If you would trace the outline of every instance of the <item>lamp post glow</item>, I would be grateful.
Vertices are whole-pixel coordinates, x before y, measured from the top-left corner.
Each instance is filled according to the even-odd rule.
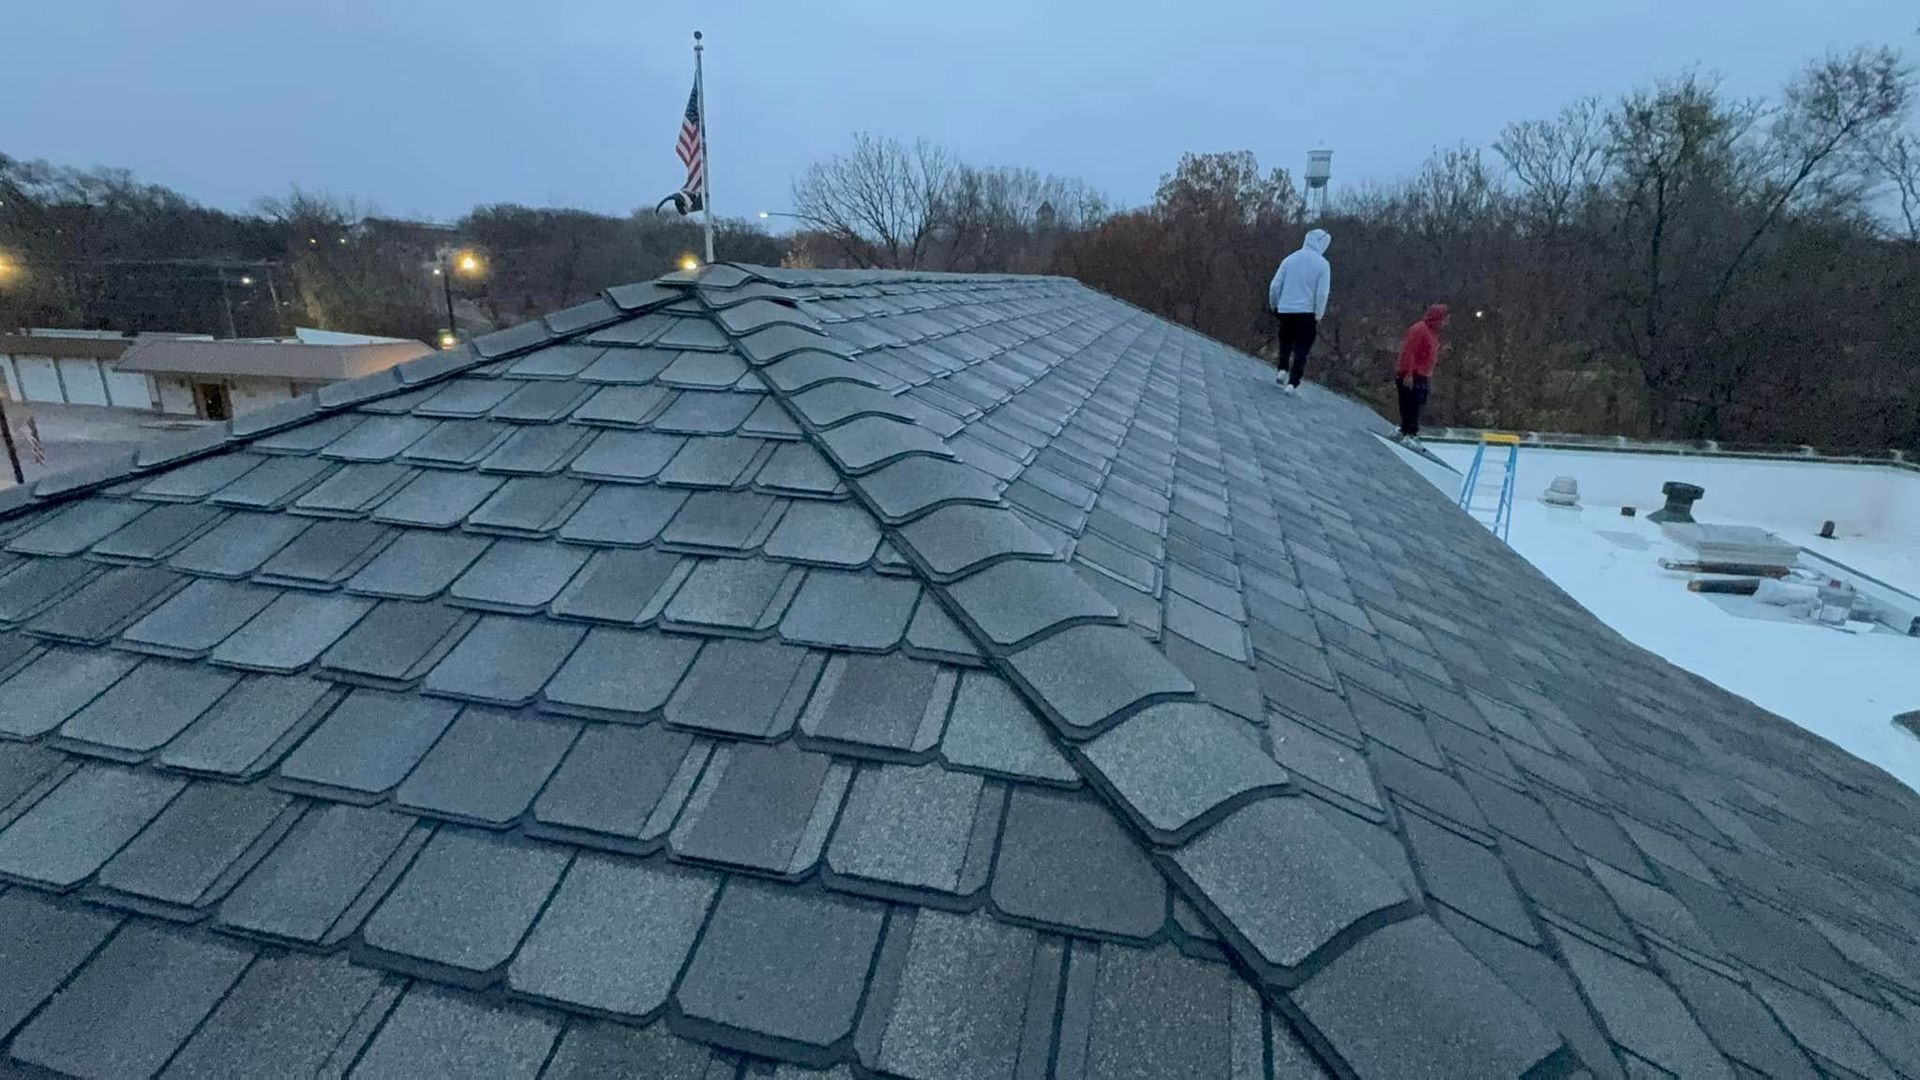
[[[698,258],[690,252],[682,255],[678,261],[678,265],[681,270],[690,273],[698,269],[701,264]]]
[[[451,348],[458,344],[458,337],[451,286],[452,277],[456,271],[470,277],[481,275],[484,269],[483,263],[477,254],[469,249],[457,252],[442,253],[441,264],[433,268],[434,275],[441,277],[447,318],[447,328],[441,333],[439,341],[443,349]]]

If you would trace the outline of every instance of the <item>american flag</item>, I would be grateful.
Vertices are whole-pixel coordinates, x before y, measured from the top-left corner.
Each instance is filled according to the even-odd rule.
[[[688,170],[682,193],[687,199],[691,209],[701,209],[705,166],[704,128],[698,80],[690,94],[677,144],[677,154]]]

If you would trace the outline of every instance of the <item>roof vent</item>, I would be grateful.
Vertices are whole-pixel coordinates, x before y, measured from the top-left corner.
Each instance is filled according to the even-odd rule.
[[[1704,496],[1704,487],[1684,482],[1670,481],[1663,484],[1661,491],[1666,497],[1666,503],[1661,509],[1648,515],[1649,520],[1660,523],[1694,523],[1691,513],[1691,505]]]
[[[1577,481],[1573,476],[1558,476],[1550,484],[1540,498],[1542,502],[1550,506],[1578,509],[1580,505]]]

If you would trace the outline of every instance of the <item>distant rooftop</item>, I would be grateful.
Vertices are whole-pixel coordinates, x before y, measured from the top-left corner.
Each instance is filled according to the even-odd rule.
[[[373,374],[433,351],[423,343],[388,339],[371,343],[337,344],[249,340],[142,340],[135,343],[122,354],[115,368],[122,372],[164,374],[251,376],[277,378],[307,382],[345,381]]]

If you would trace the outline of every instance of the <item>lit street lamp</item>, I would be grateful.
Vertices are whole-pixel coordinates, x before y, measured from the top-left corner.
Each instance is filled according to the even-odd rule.
[[[458,344],[458,338],[451,287],[451,281],[455,271],[470,277],[479,276],[484,270],[483,263],[475,252],[467,250],[456,252],[446,252],[442,254],[441,263],[433,269],[434,276],[441,276],[447,316],[447,329],[439,336],[440,348],[449,349]]]
[[[691,253],[686,253],[681,256],[678,261],[678,265],[681,270],[689,273],[697,270],[700,265],[699,259]]]

